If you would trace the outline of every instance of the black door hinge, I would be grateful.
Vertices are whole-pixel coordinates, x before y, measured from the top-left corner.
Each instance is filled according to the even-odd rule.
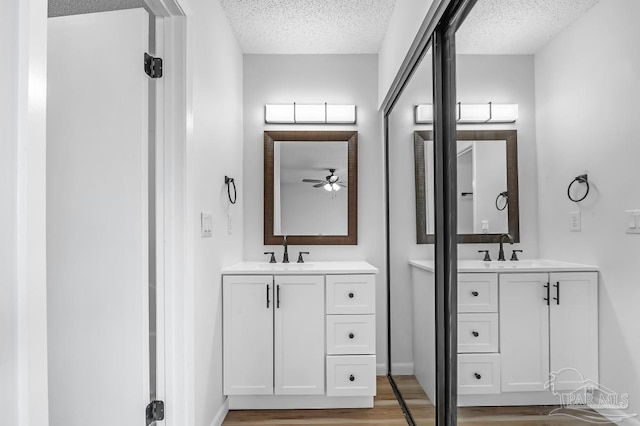
[[[163,62],[162,58],[155,58],[145,52],[144,59],[144,69],[147,75],[148,75],[152,78],[161,78],[163,74]]]
[[[146,408],[146,425],[148,426],[152,424],[153,422],[158,421],[164,420],[164,401],[155,400],[150,402],[150,403]]]

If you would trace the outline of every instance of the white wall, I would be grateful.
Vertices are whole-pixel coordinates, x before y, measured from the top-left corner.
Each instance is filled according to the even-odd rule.
[[[281,258],[282,250],[281,246],[263,246],[263,130],[349,130],[354,129],[358,131],[358,246],[293,246],[290,251],[294,256],[298,251],[310,251],[309,260],[366,260],[381,270],[377,277],[377,351],[379,364],[386,362],[386,291],[384,247],[385,224],[384,220],[383,179],[383,151],[376,95],[377,79],[377,55],[244,55],[244,195],[245,209],[244,259],[249,260],[265,259],[263,251],[275,251],[277,259]],[[357,125],[295,125],[265,125],[264,120],[264,103],[286,103],[295,101],[301,103],[326,102],[340,104],[357,104]]]
[[[348,230],[347,215],[348,207],[347,203],[348,195],[346,188],[336,191],[329,192],[322,188],[313,188],[312,184],[299,182],[281,183],[281,204],[282,234],[275,235],[347,235]]]
[[[640,235],[625,234],[625,209],[640,209],[640,192],[636,172],[640,155],[637,130],[638,112],[637,102],[640,97],[640,51],[637,47],[640,34],[637,18],[640,14],[640,3],[634,0],[606,0],[599,3],[540,51],[535,57],[539,179],[540,255],[545,257],[598,265],[600,269],[599,305],[600,313],[600,383],[619,393],[628,392],[631,413],[640,413],[640,338],[638,333],[640,289],[638,282],[640,275]],[[591,191],[584,203],[576,204],[568,200],[565,189],[574,177],[586,172],[590,175]],[[582,232],[568,232],[568,213],[572,211],[580,211],[582,215]]]
[[[379,51],[378,60],[378,106],[381,105],[407,53],[434,0],[396,0],[395,7],[384,38]]]
[[[0,177],[0,324],[0,409],[3,423],[20,426],[48,424],[46,320],[45,184],[46,82],[46,21],[47,5],[45,0],[9,0],[4,2],[0,19],[0,52],[4,59],[0,71]]]
[[[192,365],[190,372],[195,379],[193,392],[194,426],[210,426],[224,402],[222,391],[222,359],[221,268],[242,260],[243,234],[243,210],[246,197],[243,184],[242,141],[242,53],[219,2],[207,0],[181,0],[180,4],[187,15],[187,96],[188,112],[187,135],[187,247],[186,251],[188,298],[193,305],[186,310],[192,312],[194,359],[186,361]],[[213,216],[213,238],[200,238],[200,211],[210,211]],[[224,178],[225,174],[235,179],[238,192],[237,204],[229,206]],[[233,234],[227,234],[227,210],[231,211]],[[171,64],[167,64],[164,72],[169,73]]]
[[[413,106],[420,103],[432,103],[431,74],[431,60],[425,58],[392,112],[390,119],[390,193],[392,324],[392,361],[400,369],[412,366],[412,353],[411,292],[409,259],[434,259],[433,244],[416,245],[415,186],[413,139],[413,130],[428,130],[431,126],[414,124]],[[534,85],[534,71],[533,56],[502,56],[460,55],[457,59],[458,100],[467,103],[476,103],[492,101],[498,103],[518,103],[520,116],[515,124],[472,125],[460,125],[460,129],[475,130],[516,129],[518,133],[518,144],[520,223],[521,243],[512,247],[524,250],[522,258],[534,258],[538,257],[537,218],[537,187]],[[481,259],[478,249],[489,249],[493,259],[497,258],[498,244],[460,244],[458,248],[459,259]]]
[[[17,246],[17,236],[18,142],[17,137],[18,69],[18,0],[8,3],[0,17],[0,54],[7,60],[0,68],[0,139],[0,201],[0,410],[8,424],[18,424],[18,329]]]

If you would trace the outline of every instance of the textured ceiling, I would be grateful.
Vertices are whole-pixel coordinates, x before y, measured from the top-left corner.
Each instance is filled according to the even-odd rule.
[[[142,7],[146,8],[145,0],[48,0],[48,16],[51,17],[72,15],[101,12]]]
[[[600,0],[478,0],[473,9],[456,34],[456,52],[462,54],[534,54],[561,31],[596,4]]]
[[[220,0],[244,53],[287,54],[378,53],[395,5],[395,0]]]

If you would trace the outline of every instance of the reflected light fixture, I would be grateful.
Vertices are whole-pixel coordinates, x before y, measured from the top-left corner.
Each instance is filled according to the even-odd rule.
[[[356,124],[356,105],[334,105],[325,103],[323,104],[301,104],[293,103],[291,104],[265,104],[265,123],[276,124]]]
[[[491,102],[484,104],[469,104],[457,103],[457,123],[462,124],[504,123],[514,123],[518,117],[518,104],[495,104]],[[433,124],[433,104],[421,104],[415,106],[415,124]]]
[[[339,191],[341,187],[335,183],[326,183],[323,188],[327,191]]]

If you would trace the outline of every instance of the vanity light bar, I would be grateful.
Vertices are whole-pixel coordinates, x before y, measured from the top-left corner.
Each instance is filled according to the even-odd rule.
[[[505,123],[514,123],[518,117],[518,104],[495,104],[490,102],[486,104],[467,104],[457,103],[457,122],[461,124]],[[433,124],[433,104],[421,104],[415,106],[415,124]]]
[[[265,104],[265,123],[276,124],[356,124],[356,105],[333,105],[325,103],[323,104],[294,104]]]

